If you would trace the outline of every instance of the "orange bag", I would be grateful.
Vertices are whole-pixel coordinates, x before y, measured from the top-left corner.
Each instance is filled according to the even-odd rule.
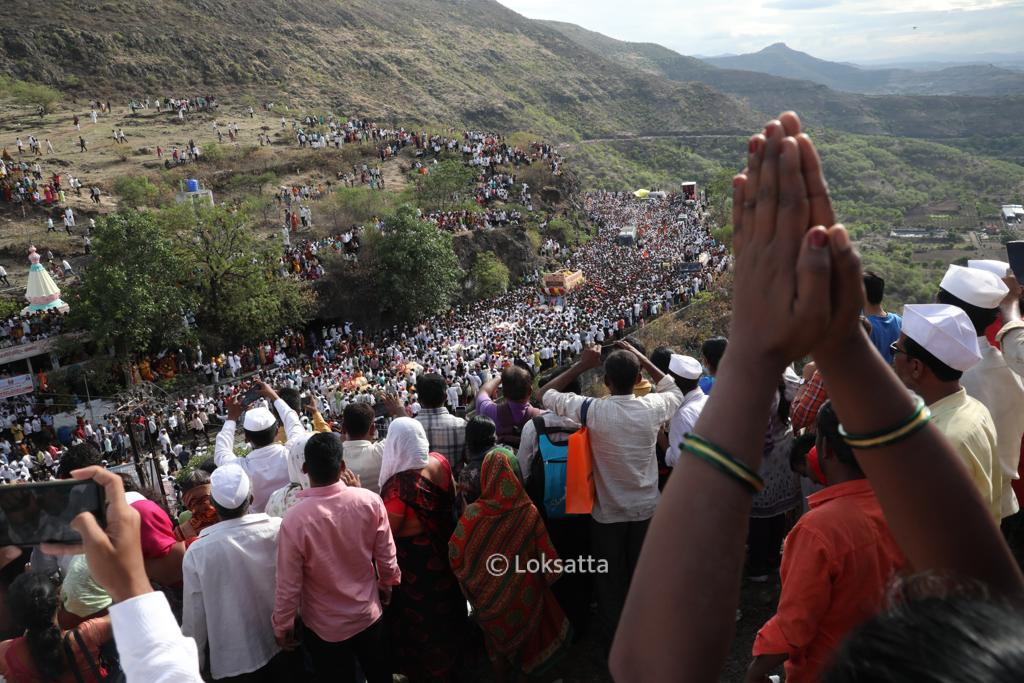
[[[567,514],[590,514],[594,503],[595,493],[593,474],[593,460],[587,424],[587,416],[592,399],[587,399],[582,406],[580,412],[582,427],[569,437],[566,476],[566,500],[565,509]]]

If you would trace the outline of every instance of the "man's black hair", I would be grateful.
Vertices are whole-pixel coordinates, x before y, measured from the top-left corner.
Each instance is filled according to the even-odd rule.
[[[180,481],[178,485],[182,494],[200,486],[209,485],[211,482],[210,474],[200,469],[193,469],[189,474]]]
[[[863,473],[851,447],[845,441],[839,433],[840,422],[832,406],[830,401],[826,400],[819,410],[817,417],[817,434],[823,438],[830,452],[835,454],[838,460],[844,465],[863,477]],[[818,456],[823,457],[824,453]]]
[[[863,275],[863,281],[865,289],[867,302],[872,305],[880,305],[884,297],[885,282],[883,278],[871,271],[866,271]]]
[[[359,439],[368,436],[374,421],[375,415],[373,408],[366,403],[358,402],[352,402],[345,407],[342,417],[342,428],[346,434],[353,439]]]
[[[728,341],[726,337],[717,336],[707,340],[702,344],[701,351],[702,355],[706,360],[711,370],[717,372],[718,366],[727,348]]]
[[[211,496],[210,501],[222,521],[232,519],[236,519],[242,517],[249,511],[251,501],[248,497],[239,507],[232,509],[227,509],[222,506]]]
[[[652,352],[649,358],[652,364],[656,367],[663,373],[668,373],[671,360],[671,357],[674,353],[673,349],[667,346],[659,346]]]
[[[544,372],[539,379],[540,386],[543,386],[555,379],[570,369],[571,366],[566,365],[552,368]],[[565,392],[569,393],[582,394],[582,386],[578,376],[565,388]]]
[[[83,442],[72,446],[60,457],[57,475],[57,479],[70,479],[72,471],[86,467],[101,465],[102,457],[100,452],[91,442]]]
[[[288,406],[301,415],[302,412],[301,397],[300,393],[296,388],[286,387],[277,390],[278,397],[285,402]]]
[[[908,358],[914,358],[921,361],[924,365],[930,369],[937,379],[943,382],[959,381],[963,375],[962,371],[956,370],[947,365],[932,354],[919,344],[909,337],[905,337],[903,344],[904,350]]]
[[[320,432],[310,437],[306,444],[304,452],[306,471],[310,478],[317,483],[332,483],[339,478],[343,460],[343,445],[339,434],[332,432]]]
[[[607,382],[614,394],[623,395],[631,393],[636,384],[640,369],[640,365],[633,353],[625,350],[620,349],[612,352],[604,362],[604,370]]]
[[[215,470],[217,466],[214,457],[208,457],[201,461],[196,465],[195,469],[204,471],[210,474]]]
[[[1019,636],[1024,629],[1024,613],[1016,602],[971,596],[940,595],[910,600],[894,600],[891,607],[865,622],[843,640],[822,677],[823,683],[861,683],[865,681],[884,681],[891,683],[982,681],[989,683],[1017,683],[1024,668],[1024,640]]]
[[[816,441],[816,433],[807,431],[793,439],[790,451],[790,467],[795,471],[798,465],[806,465],[806,458]]]
[[[958,307],[966,313],[974,328],[977,336],[984,336],[987,328],[994,323],[999,314],[999,308],[987,309],[976,306],[966,302],[945,290],[940,287],[937,298],[938,302]]]
[[[442,407],[446,399],[447,393],[447,383],[441,375],[434,373],[429,373],[418,377],[416,384],[416,389],[421,406],[430,409]]]
[[[532,391],[532,378],[529,372],[518,366],[513,365],[504,369],[501,374],[502,393],[507,400],[520,402],[528,400]]]
[[[476,415],[467,421],[465,432],[465,442],[467,450],[474,455],[486,452],[496,444],[496,424],[491,418],[481,415]]]
[[[265,447],[273,443],[277,435],[278,427],[275,423],[274,425],[266,429],[258,431],[253,431],[243,428],[244,434],[254,449]]]

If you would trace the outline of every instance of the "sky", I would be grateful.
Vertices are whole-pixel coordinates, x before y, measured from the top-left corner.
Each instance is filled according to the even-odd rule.
[[[1019,52],[1021,27],[1024,23],[1024,0],[731,0],[727,3],[710,0],[648,0],[634,4],[616,0],[498,0],[502,4],[529,18],[565,21],[626,41],[658,43],[683,54],[707,56],[753,52],[777,41],[824,59],[854,62],[886,59],[903,60],[948,58],[951,62],[964,55]]]

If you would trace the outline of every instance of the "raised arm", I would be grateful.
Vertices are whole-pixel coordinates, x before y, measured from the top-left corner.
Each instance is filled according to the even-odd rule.
[[[719,367],[715,389],[693,431],[753,471],[759,470],[765,426],[779,379],[788,363],[810,351],[827,322],[829,281],[828,233],[821,227],[806,231],[810,208],[803,176],[799,143],[776,121],[770,123],[766,134],[751,138],[747,174],[734,179],[736,273],[729,347]],[[650,526],[616,636],[610,664],[617,681],[675,681],[683,671],[687,681],[717,681],[733,634],[752,494],[750,489],[689,453],[683,453]],[[665,567],[671,567],[671,580],[666,580]],[[680,518],[694,521],[680,526]]]
[[[234,450],[235,433],[237,422],[241,415],[243,408],[239,395],[227,400],[227,417],[222,428],[215,438],[214,458],[215,464],[219,467],[237,460]]]

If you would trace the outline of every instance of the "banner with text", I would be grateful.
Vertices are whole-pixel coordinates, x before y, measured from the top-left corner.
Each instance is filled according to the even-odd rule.
[[[11,377],[0,378],[0,399],[4,399],[25,394],[30,393],[34,390],[33,378],[31,374],[24,374]]]

